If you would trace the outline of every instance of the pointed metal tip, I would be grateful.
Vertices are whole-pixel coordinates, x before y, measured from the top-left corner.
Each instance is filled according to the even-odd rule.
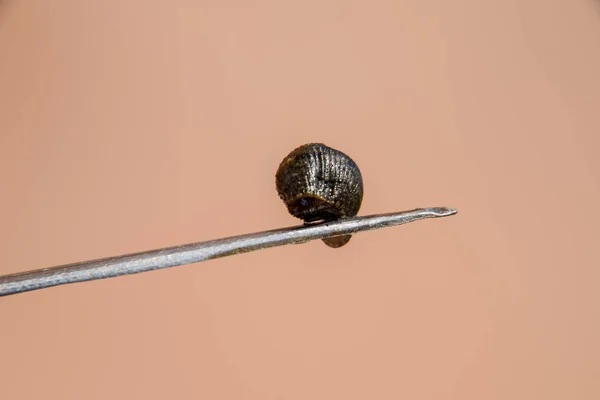
[[[434,208],[421,209],[421,211],[427,212],[431,215],[435,216],[436,217],[444,217],[453,215],[458,213],[458,210],[453,208],[443,207],[432,207]]]
[[[450,208],[441,208],[440,211],[440,215],[444,216],[448,216],[453,215],[458,213],[458,209]]]
[[[183,265],[279,246],[304,243],[311,240],[324,239],[332,247],[339,247],[346,242],[351,235],[361,232],[410,223],[422,219],[444,217],[456,214],[458,210],[445,207],[432,207],[392,213],[348,218],[310,226],[298,226],[266,231],[197,243],[96,260],[2,276],[0,276],[0,296],[4,296],[29,291],[60,285],[132,274]]]

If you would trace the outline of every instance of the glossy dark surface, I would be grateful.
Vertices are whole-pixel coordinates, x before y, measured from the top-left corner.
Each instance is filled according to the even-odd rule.
[[[363,183],[360,171],[355,162],[346,154],[323,144],[311,143],[299,147],[292,151],[281,163],[276,175],[276,185],[278,193],[288,208],[289,212],[296,217],[308,222],[320,220],[332,220],[356,215],[360,208],[363,196]]]
[[[297,148],[284,158],[279,167],[276,174],[276,182],[277,192],[286,205],[290,214],[309,223],[317,221],[331,221],[356,215],[360,208],[363,196],[363,185],[362,176],[357,165],[349,156],[342,152],[320,143],[310,143]],[[332,248],[341,247],[350,240],[350,235],[337,238],[327,239],[323,241]]]

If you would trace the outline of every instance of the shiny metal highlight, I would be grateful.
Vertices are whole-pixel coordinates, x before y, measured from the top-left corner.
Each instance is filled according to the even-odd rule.
[[[427,208],[393,213],[349,218],[331,222],[299,226],[243,235],[132,254],[60,266],[8,275],[0,276],[0,296],[4,296],[61,285],[133,274],[188,264],[279,246],[304,243],[313,240],[335,237],[404,224],[422,219],[444,217],[456,214],[457,210],[449,208]]]

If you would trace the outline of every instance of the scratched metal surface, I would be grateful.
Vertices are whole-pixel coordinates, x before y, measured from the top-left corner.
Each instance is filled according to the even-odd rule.
[[[132,254],[84,262],[8,275],[0,276],[0,296],[4,296],[61,285],[139,273],[205,261],[212,259],[279,246],[304,243],[308,241],[350,234],[404,224],[423,219],[449,216],[455,214],[457,210],[442,207],[436,208],[415,209],[410,211],[351,218],[316,225],[298,226],[237,236]]]

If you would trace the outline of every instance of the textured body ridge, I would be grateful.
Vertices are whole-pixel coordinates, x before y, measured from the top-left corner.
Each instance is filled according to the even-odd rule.
[[[363,185],[361,173],[355,162],[344,153],[319,143],[311,143],[299,147],[294,150],[281,162],[276,175],[276,185],[279,196],[283,200],[291,214],[307,222],[335,220],[356,215],[360,208],[363,195]],[[349,240],[349,235],[342,244],[334,245],[342,239],[324,241],[332,247],[338,247],[344,244]]]

